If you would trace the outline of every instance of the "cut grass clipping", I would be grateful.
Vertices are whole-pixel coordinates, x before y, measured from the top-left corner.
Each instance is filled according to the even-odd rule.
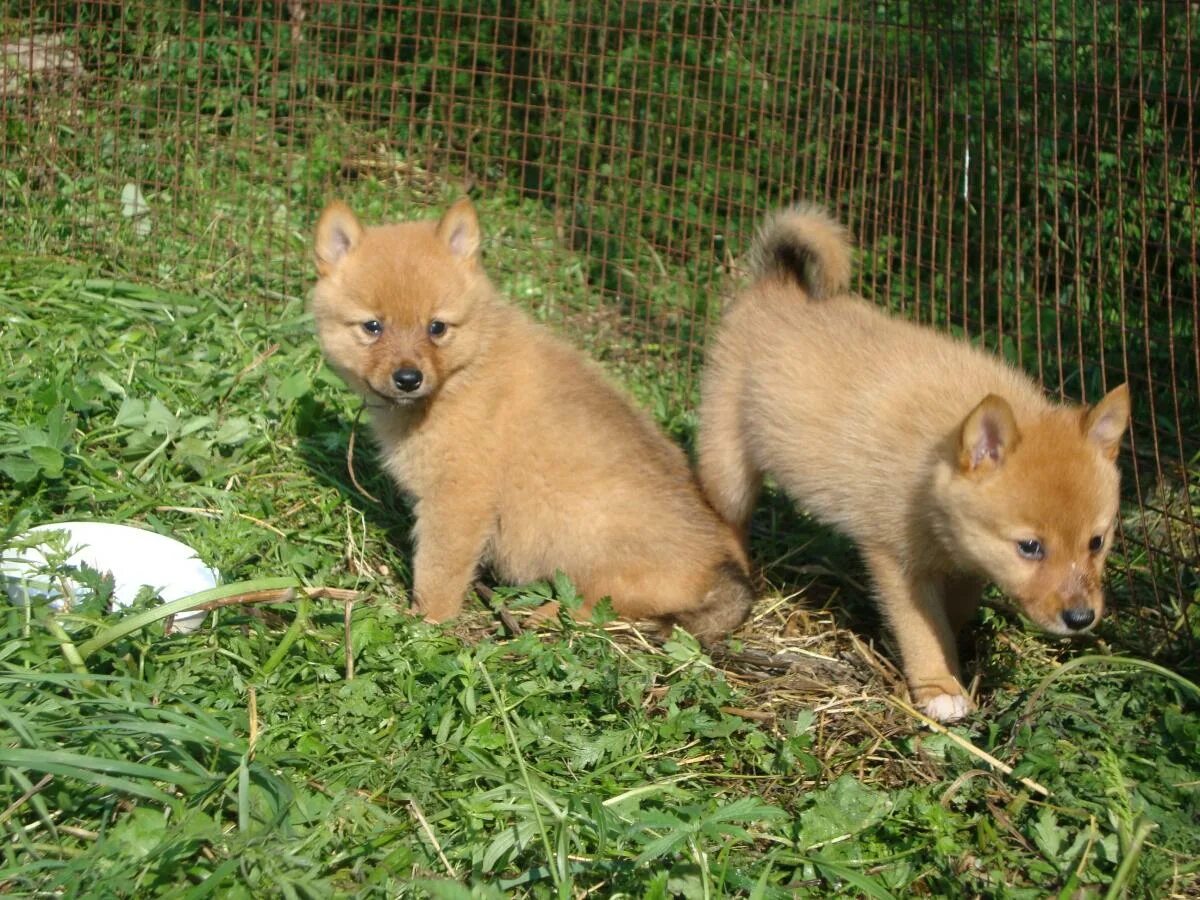
[[[747,630],[725,651],[708,657],[683,633],[658,646],[624,623],[571,624],[543,633],[519,632],[520,612],[551,597],[576,602],[566,580],[521,590],[498,588],[452,628],[433,628],[405,614],[408,514],[366,451],[356,457],[357,488],[345,469],[355,402],[322,367],[300,302],[279,289],[196,278],[170,288],[98,277],[84,265],[11,258],[0,260],[1,480],[5,545],[30,524],[83,518],[137,524],[183,539],[223,574],[223,588],[164,606],[147,596],[126,611],[106,611],[103,582],[76,608],[0,606],[1,890],[12,894],[116,896],[752,897],[828,896],[1182,896],[1200,890],[1198,702],[1194,683],[1153,663],[1108,654],[1103,641],[1078,651],[1031,635],[1004,613],[988,609],[975,635],[985,714],[960,727],[930,731],[898,700],[894,670],[867,642],[877,626],[835,610],[865,609],[853,559],[770,499],[765,515],[799,530],[760,535],[769,577],[790,589],[764,598]],[[212,610],[200,631],[169,635],[170,614],[202,605]],[[651,373],[617,369],[642,399],[656,396]]]

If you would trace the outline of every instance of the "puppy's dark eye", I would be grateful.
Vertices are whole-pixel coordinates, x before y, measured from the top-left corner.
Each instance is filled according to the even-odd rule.
[[[1035,539],[1027,540],[1017,541],[1017,548],[1020,555],[1025,558],[1031,560],[1039,560],[1043,559],[1045,555],[1045,551],[1040,541]]]
[[[447,330],[447,324],[440,320],[435,319],[430,322],[428,326],[428,332],[431,336],[436,337],[443,335]]]
[[[1102,535],[1095,535],[1089,540],[1088,548],[1091,553],[1097,553],[1104,547],[1104,539]]]
[[[381,334],[383,330],[383,324],[377,320],[368,320],[361,325],[363,329],[368,335],[377,336]]]

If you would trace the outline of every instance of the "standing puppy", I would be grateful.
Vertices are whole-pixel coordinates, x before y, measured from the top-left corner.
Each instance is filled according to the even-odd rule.
[[[488,562],[502,579],[520,584],[566,572],[585,599],[583,612],[607,595],[620,616],[679,624],[703,640],[719,639],[745,620],[753,600],[740,541],[702,497],[682,452],[580,353],[500,299],[479,263],[480,231],[474,207],[462,199],[439,220],[364,228],[346,205],[331,202],[318,221],[315,249],[319,278],[311,303],[324,356],[343,379],[366,399],[385,468],[415,503],[414,595],[427,619],[438,622],[456,616],[478,567]]]
[[[797,206],[768,220],[755,245],[752,284],[732,301],[715,335],[704,376],[699,441],[699,477],[713,505],[743,534],[766,472],[803,508],[855,540],[874,580],[879,603],[896,637],[913,699],[937,720],[956,720],[971,709],[961,685],[955,634],[976,610],[984,583],[990,580],[1017,599],[1027,615],[1048,632],[1065,635],[1087,631],[1103,613],[1102,574],[1118,512],[1117,452],[1129,418],[1128,390],[1122,384],[1091,408],[1052,405],[1029,377],[964,342],[895,318],[849,294],[850,252],[844,229],[817,208]]]

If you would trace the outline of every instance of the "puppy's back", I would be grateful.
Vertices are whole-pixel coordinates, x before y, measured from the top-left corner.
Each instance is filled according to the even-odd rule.
[[[568,497],[592,497],[607,509],[623,506],[653,517],[661,515],[679,519],[670,528],[664,527],[659,541],[670,543],[679,529],[693,542],[701,532],[710,540],[721,530],[716,518],[698,514],[701,495],[682,449],[662,432],[651,416],[614,384],[601,367],[558,335],[522,316],[519,351],[507,346],[506,415],[498,433],[511,446],[525,445],[530,464],[510,473],[509,482],[523,494],[534,492],[532,481],[555,485],[560,507]]]
[[[740,525],[748,518],[760,472],[769,472],[811,512],[856,537],[880,531],[903,533],[909,526],[910,506],[930,468],[951,450],[949,440],[964,417],[989,392],[1005,397],[1023,422],[1042,413],[1047,405],[1027,376],[968,343],[891,315],[849,292],[850,246],[846,231],[819,207],[799,206],[779,211],[767,219],[750,254],[752,282],[734,298],[713,338],[706,367],[699,446],[700,470],[707,494],[726,519]]]

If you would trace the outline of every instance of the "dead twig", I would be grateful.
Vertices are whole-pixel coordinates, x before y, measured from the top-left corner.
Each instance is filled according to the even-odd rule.
[[[946,737],[965,751],[1033,791],[1047,798],[1052,796],[1049,789],[1026,777],[1014,775],[1013,768],[945,727],[939,722],[923,714],[907,703],[894,697],[887,697],[888,702],[898,709],[924,724],[932,730]]]
[[[494,609],[504,628],[513,636],[518,636],[524,632],[524,628],[507,607],[502,603],[495,602],[495,592],[489,587],[481,582],[476,582],[473,587],[478,596]]]
[[[363,496],[375,503],[381,503],[379,499],[366,490],[357,479],[354,464],[354,452],[359,421],[360,421],[365,404],[360,406],[353,422],[347,448],[347,467],[352,484]]]
[[[248,755],[253,758],[255,746],[257,741],[259,728],[258,723],[256,688],[252,685],[248,685],[247,711],[249,723],[248,742]]]
[[[2,825],[10,819],[14,813],[30,799],[49,785],[53,779],[52,774],[47,774],[36,784],[32,786],[27,790],[4,810],[0,815],[0,825]]]
[[[350,597],[344,603],[344,641],[345,663],[345,681],[351,681],[354,676],[354,657],[351,628],[354,597]]]
[[[361,599],[362,595],[358,591],[325,587],[304,587],[300,588],[280,588],[251,591],[222,598],[198,605],[196,609],[211,610],[231,606],[279,603],[289,602],[293,600],[297,591],[301,591],[310,599],[330,599],[349,603]]]
[[[459,875],[446,856],[432,829],[415,800],[409,799],[409,806],[426,836],[432,845],[446,870],[451,878],[458,879]]]
[[[720,711],[727,714],[754,721],[765,722],[773,722],[775,719],[775,713],[769,710],[753,710],[731,706],[721,706]]]

